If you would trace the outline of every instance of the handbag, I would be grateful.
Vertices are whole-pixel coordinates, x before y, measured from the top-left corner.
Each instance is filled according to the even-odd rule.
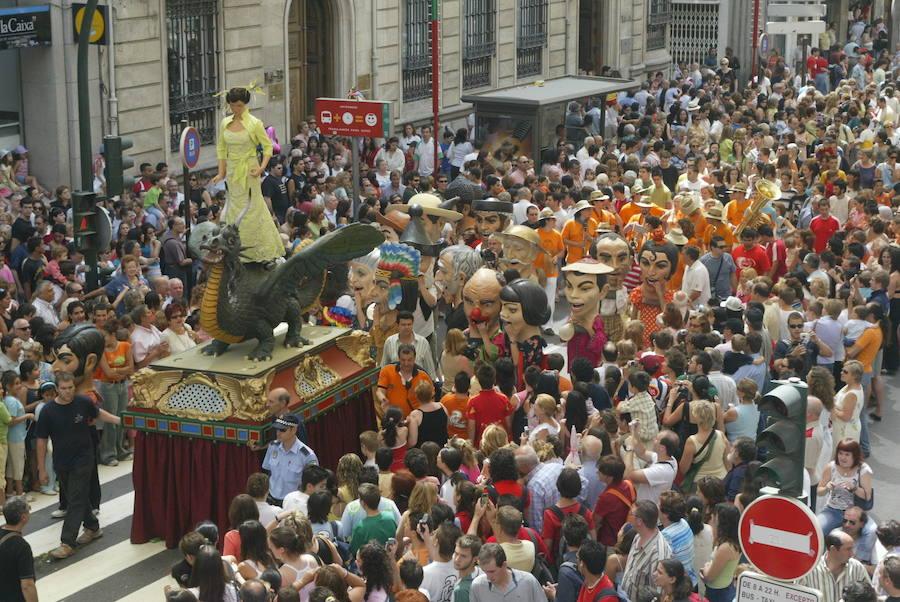
[[[712,444],[718,435],[717,431],[713,430],[711,434],[706,441],[697,452],[697,458],[703,455],[702,459],[693,463],[686,473],[682,480],[681,487],[682,493],[686,495],[694,493],[694,482],[696,475],[709,458],[712,452]]]
[[[854,492],[854,505],[858,507],[864,511],[869,511],[873,509],[874,505],[874,485],[873,487],[870,496],[868,499],[858,496]],[[858,474],[857,483],[861,483],[861,465],[858,470]]]

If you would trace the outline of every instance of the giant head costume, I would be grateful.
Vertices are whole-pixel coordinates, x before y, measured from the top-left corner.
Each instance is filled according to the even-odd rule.
[[[71,372],[75,377],[77,387],[79,392],[93,388],[92,376],[104,351],[105,343],[104,335],[91,323],[79,323],[67,328],[54,339],[53,344],[55,359],[52,365],[53,372]]]
[[[367,305],[375,300],[375,274],[380,257],[380,250],[377,248],[366,255],[355,259],[349,262],[349,274],[348,279],[351,292],[360,296],[363,303]]]
[[[502,232],[507,228],[510,222],[513,211],[513,203],[506,201],[502,201],[495,198],[489,198],[481,200],[474,200],[472,204],[472,210],[475,217],[477,234],[483,240],[485,240],[495,233]]]
[[[450,304],[455,304],[461,297],[463,286],[473,276],[477,270],[483,266],[483,260],[480,253],[467,245],[458,244],[447,247],[442,250],[438,258],[434,280],[437,288],[442,297]]]
[[[486,327],[485,331],[491,335],[497,332],[499,325],[501,304],[500,299],[500,292],[503,287],[502,277],[496,271],[486,268],[479,268],[466,283],[463,289],[464,310],[469,321],[470,332],[476,326]]]
[[[565,295],[571,307],[571,322],[586,329],[593,324],[594,320],[600,311],[600,302],[609,290],[608,276],[614,272],[612,267],[593,259],[587,258],[574,263],[566,265],[562,269],[565,273]]]
[[[607,232],[599,235],[591,249],[591,257],[613,269],[606,279],[610,286],[610,290],[614,291],[622,288],[624,277],[631,268],[632,264],[631,248],[627,242],[621,235],[611,232]]]
[[[500,315],[503,329],[512,341],[523,341],[540,334],[540,327],[550,319],[550,310],[546,293],[542,286],[530,280],[520,278],[508,284],[502,288],[500,293],[501,307]]]
[[[414,310],[418,297],[418,278],[420,266],[420,255],[417,250],[407,245],[396,243],[384,243],[379,247],[380,255],[374,278],[374,301],[383,311],[404,310],[410,311]]]
[[[442,202],[438,196],[430,193],[419,193],[411,197],[407,204],[396,205],[396,210],[403,212],[408,212],[412,206],[418,205],[421,209],[424,220],[424,229],[432,244],[437,244],[442,241],[444,228],[447,223],[455,223],[463,218],[463,214],[453,209],[456,204],[457,199],[452,199]]]
[[[522,278],[539,282],[543,275],[536,273],[534,263],[538,256],[545,253],[540,243],[540,237],[534,229],[524,225],[515,225],[502,232],[492,235],[502,243],[502,257],[498,262],[502,269],[516,269]]]
[[[664,291],[669,279],[677,271],[679,252],[677,246],[664,240],[650,239],[644,243],[638,255],[638,260],[641,270],[642,289],[645,295],[645,301],[652,301],[657,299],[656,290],[661,284]]]

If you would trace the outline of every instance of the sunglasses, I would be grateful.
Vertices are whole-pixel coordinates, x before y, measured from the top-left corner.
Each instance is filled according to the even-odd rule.
[[[803,324],[790,324],[789,327],[791,329],[799,329],[803,327]]]

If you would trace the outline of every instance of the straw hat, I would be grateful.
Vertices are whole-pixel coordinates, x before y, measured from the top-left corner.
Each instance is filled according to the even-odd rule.
[[[655,206],[650,200],[649,196],[641,196],[638,201],[634,201],[634,203],[637,207],[646,208],[651,208]]]
[[[717,221],[724,223],[725,222],[724,209],[720,202],[710,207],[705,211],[703,213],[704,217]]]
[[[608,200],[611,198],[604,191],[600,190],[596,190],[591,192],[590,197],[590,201],[593,202],[604,200]]]
[[[556,219],[556,216],[552,209],[545,207],[540,211],[538,220],[539,222],[544,221],[550,219]]]
[[[683,246],[687,244],[689,240],[687,237],[685,237],[681,229],[677,227],[673,228],[666,234],[665,239],[669,242],[677,246]]]
[[[681,195],[681,210],[684,215],[690,215],[696,212],[700,207],[699,200],[692,194]]]
[[[410,197],[407,203],[396,205],[396,210],[407,213],[411,205],[418,205],[423,208],[423,215],[443,218],[454,222],[462,219],[463,214],[451,209],[456,203],[456,199],[451,199],[447,201],[442,201],[438,196],[428,193],[419,193]]]
[[[560,268],[566,272],[575,272],[585,274],[605,275],[613,273],[615,270],[611,267],[594,259],[589,258],[585,258]]]
[[[735,192],[746,193],[747,189],[747,185],[744,181],[738,181],[726,191],[730,194]]]
[[[573,216],[583,210],[590,209],[592,210],[593,208],[589,201],[585,200],[580,200],[575,205],[572,210],[572,214]]]

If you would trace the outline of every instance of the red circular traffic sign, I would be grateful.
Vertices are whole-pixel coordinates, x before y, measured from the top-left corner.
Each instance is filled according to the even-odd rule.
[[[196,167],[199,161],[201,142],[200,136],[197,130],[192,127],[187,127],[183,129],[180,139],[180,149],[182,161],[185,167],[192,169]]]
[[[771,495],[758,498],[747,507],[741,517],[739,526],[740,542],[744,555],[760,572],[780,580],[793,580],[802,578],[814,568],[824,548],[823,536],[815,516],[807,506],[796,499]]]

